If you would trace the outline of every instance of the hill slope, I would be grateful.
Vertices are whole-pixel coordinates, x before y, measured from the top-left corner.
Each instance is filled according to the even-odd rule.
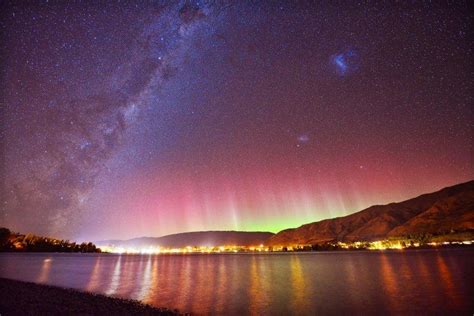
[[[102,246],[107,246],[112,245],[120,247],[139,247],[156,246],[173,248],[177,248],[189,246],[220,246],[225,245],[254,246],[263,244],[275,234],[268,232],[253,232],[231,231],[203,231],[201,232],[191,232],[168,235],[160,237],[144,237],[125,240],[109,240],[96,242],[97,245]]]
[[[284,230],[271,237],[267,244],[271,245],[314,244],[335,241],[366,241],[382,239],[389,237],[402,236],[410,234],[431,233],[448,233],[452,231],[461,231],[474,230],[474,181],[464,183],[446,188],[439,191],[414,198],[403,202],[384,205],[376,205],[348,216],[325,220],[304,225],[297,228]]]

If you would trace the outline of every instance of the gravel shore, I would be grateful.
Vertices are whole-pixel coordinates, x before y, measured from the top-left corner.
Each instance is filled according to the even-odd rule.
[[[179,315],[177,311],[164,308],[157,308],[132,300],[108,297],[103,295],[82,292],[75,290],[43,285],[0,278],[0,316],[17,315]]]

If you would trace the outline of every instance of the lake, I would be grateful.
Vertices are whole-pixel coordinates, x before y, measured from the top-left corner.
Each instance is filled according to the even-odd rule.
[[[29,253],[0,253],[0,277],[72,288],[119,297],[136,299],[160,307],[176,308],[182,311],[204,314],[208,313],[229,314],[334,314],[349,313],[353,314],[408,313],[462,313],[471,315],[474,311],[474,249],[383,251],[290,253],[244,254],[156,255],[69,254]]]

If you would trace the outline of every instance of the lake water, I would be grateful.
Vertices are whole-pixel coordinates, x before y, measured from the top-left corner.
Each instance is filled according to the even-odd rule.
[[[204,314],[208,313],[229,314],[334,314],[349,313],[353,314],[408,313],[461,313],[472,315],[474,311],[474,249],[451,249],[447,250],[431,250],[384,252],[337,252],[262,254],[156,255],[69,254],[9,253],[0,254],[0,276],[8,278],[67,287],[114,296],[135,299],[160,307],[177,308],[182,311]]]

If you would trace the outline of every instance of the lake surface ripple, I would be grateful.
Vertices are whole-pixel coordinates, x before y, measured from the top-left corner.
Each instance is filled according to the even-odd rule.
[[[156,255],[70,254],[30,253],[0,253],[0,277],[72,288],[119,297],[136,299],[160,307],[166,307],[199,314],[334,314],[349,313],[353,314],[408,313],[459,313],[472,314],[474,310],[474,249],[448,249],[444,250],[430,250],[367,252],[337,252],[262,254]]]

